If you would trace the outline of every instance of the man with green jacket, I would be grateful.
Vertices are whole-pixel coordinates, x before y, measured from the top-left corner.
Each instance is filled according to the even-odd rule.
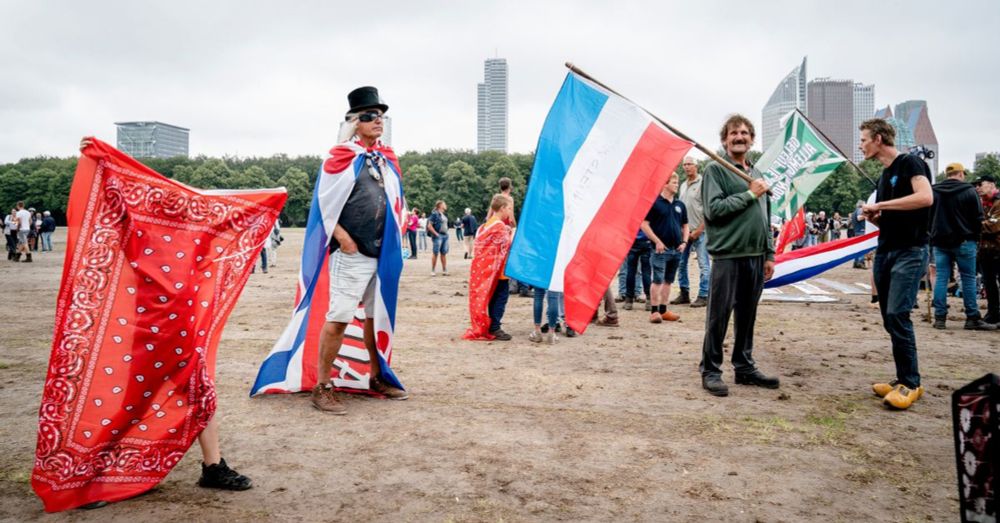
[[[754,125],[743,115],[733,115],[726,121],[719,134],[726,152],[725,159],[750,176],[753,182],[749,183],[713,161],[705,168],[702,193],[708,248],[712,261],[702,361],[700,365],[703,387],[714,396],[728,396],[728,387],[722,379],[723,347],[730,316],[734,315],[735,340],[732,357],[736,383],[774,389],[780,386],[779,378],[766,376],[758,370],[752,356],[754,327],[758,303],[765,281],[772,276],[774,268],[774,250],[770,233],[768,187],[761,174],[752,166],[747,158],[755,136]]]

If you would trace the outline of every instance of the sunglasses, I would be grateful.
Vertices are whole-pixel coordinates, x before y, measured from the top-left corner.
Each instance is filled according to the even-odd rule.
[[[381,113],[373,111],[365,112],[358,115],[359,121],[368,123],[374,121],[378,119],[382,119],[383,115]]]

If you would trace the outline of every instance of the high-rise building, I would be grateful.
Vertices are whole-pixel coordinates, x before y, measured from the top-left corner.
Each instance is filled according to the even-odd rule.
[[[850,150],[855,142],[854,109],[854,89],[855,83],[851,80],[835,80],[828,78],[813,79],[808,84],[808,107],[807,116],[844,154],[851,155]]]
[[[767,149],[780,133],[780,119],[790,111],[797,108],[805,113],[807,106],[807,84],[806,79],[807,57],[804,57],[802,63],[791,71],[777,86],[762,111],[762,148]]]
[[[927,103],[923,100],[911,100],[895,105],[895,116],[905,124],[911,132],[916,145],[921,145],[935,152],[935,158],[928,161],[933,172],[938,174],[938,162],[939,152],[938,141],[929,117]]]
[[[178,156],[188,156],[189,146],[189,129],[155,121],[141,121],[137,122],[116,122],[117,130],[117,148],[129,155],[136,158],[168,158]]]
[[[383,131],[382,135],[380,139],[385,145],[392,146],[392,121],[390,116],[384,114],[383,119]]]
[[[874,112],[874,84],[867,85],[860,83],[855,83],[853,93],[853,114],[852,131],[853,135],[852,152],[854,162],[859,163],[864,160],[863,153],[859,150],[860,140],[860,134],[859,127],[863,121],[869,119]]]
[[[502,58],[487,59],[484,63],[484,82],[477,85],[477,150],[481,152],[491,150],[506,152],[508,140],[508,68],[506,59]]]

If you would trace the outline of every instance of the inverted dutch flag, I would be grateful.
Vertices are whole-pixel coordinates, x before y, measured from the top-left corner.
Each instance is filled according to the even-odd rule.
[[[847,261],[862,255],[877,247],[879,231],[875,230],[861,236],[828,242],[801,249],[780,254],[776,256],[774,273],[771,279],[765,283],[765,288],[773,288],[794,283],[814,277]]]
[[[529,186],[506,268],[506,275],[534,286],[564,293],[566,323],[579,332],[584,332],[600,300],[634,240],[640,225],[669,176],[693,144],[674,136],[640,107],[570,71],[544,123],[539,140]]]

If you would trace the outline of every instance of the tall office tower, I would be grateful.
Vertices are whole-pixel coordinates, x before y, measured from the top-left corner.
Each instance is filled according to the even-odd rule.
[[[874,111],[874,84],[866,85],[859,83],[855,83],[853,94],[853,139],[852,152],[854,162],[859,163],[864,160],[863,155],[859,149],[860,141],[860,134],[859,127],[863,121],[870,119]]]
[[[807,108],[807,84],[806,79],[807,57],[804,57],[802,63],[791,71],[777,86],[762,111],[762,141],[760,145],[766,150],[776,138],[780,131],[780,119],[790,111],[797,108],[804,112]]]
[[[936,176],[938,172],[939,152],[938,141],[929,117],[927,103],[923,100],[911,100],[895,105],[895,116],[905,124],[912,134],[916,145],[922,145],[935,152],[935,158],[929,161],[932,171]]]
[[[189,129],[155,121],[140,121],[138,122],[116,122],[117,130],[117,148],[135,158],[168,158],[176,156],[188,156],[189,144]]]
[[[487,59],[484,63],[484,82],[477,85],[477,150],[481,152],[491,150],[506,152],[508,140],[508,68],[506,59],[501,58]]]
[[[851,155],[850,151],[854,142],[854,82],[850,80],[835,80],[827,78],[820,78],[808,82],[808,108],[807,115],[810,119],[844,154]]]
[[[390,116],[386,115],[383,118],[383,131],[382,135],[379,139],[386,145],[392,148],[392,121]]]

